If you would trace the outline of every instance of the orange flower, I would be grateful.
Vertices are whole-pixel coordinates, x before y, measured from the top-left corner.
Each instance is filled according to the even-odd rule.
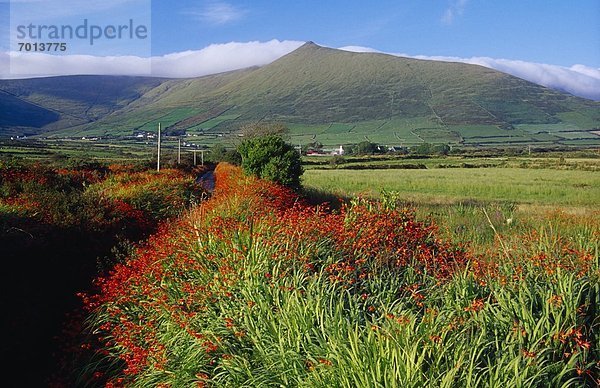
[[[475,299],[471,304],[471,305],[464,308],[464,311],[469,312],[478,312],[482,310],[484,308],[485,304],[484,300],[482,299]]]
[[[529,358],[534,358],[538,355],[534,352],[523,349],[523,353],[524,357]]]

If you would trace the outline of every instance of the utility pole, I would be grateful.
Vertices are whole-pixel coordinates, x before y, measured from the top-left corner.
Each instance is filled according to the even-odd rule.
[[[158,126],[158,135],[157,160],[157,172],[161,171],[160,170],[160,161],[161,143],[161,124],[159,121]]]
[[[200,152],[201,154],[201,165],[204,165],[204,150],[193,150],[194,160],[194,165],[198,164],[197,163],[197,152]]]
[[[178,138],[178,164],[181,164],[181,138]]]

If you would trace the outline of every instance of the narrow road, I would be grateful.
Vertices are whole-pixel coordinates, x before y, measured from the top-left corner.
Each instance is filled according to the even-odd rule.
[[[215,185],[215,181],[214,170],[211,170],[199,175],[196,179],[196,183],[200,185],[206,190],[211,193],[214,191]]]

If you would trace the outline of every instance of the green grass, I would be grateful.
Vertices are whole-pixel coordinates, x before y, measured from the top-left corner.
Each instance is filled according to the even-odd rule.
[[[600,136],[597,135],[590,132],[584,131],[564,131],[560,132],[554,134],[557,136],[559,136],[566,139],[590,139],[598,141],[600,141]]]
[[[600,177],[597,172],[587,171],[562,171],[543,169],[495,168],[477,169],[457,169],[452,169],[352,171],[346,170],[307,170],[304,175],[304,184],[311,187],[351,195],[379,196],[382,190],[394,190],[408,200],[421,201],[458,201],[471,199],[487,201],[511,201],[521,203],[537,203],[555,205],[596,206],[600,197]]]
[[[459,126],[448,126],[453,130],[459,133],[464,139],[468,139],[474,137],[494,137],[492,136],[503,137],[509,134],[507,130],[503,130],[497,126],[491,125],[463,125]]]
[[[579,112],[575,111],[569,112],[563,112],[558,114],[559,117],[566,122],[572,123],[573,124],[580,128],[589,128],[598,127],[598,120],[600,120],[600,112],[596,109],[586,109]]]
[[[240,116],[237,114],[224,114],[217,117],[208,120],[188,129],[187,132],[192,133],[196,131],[203,130],[209,130],[214,128],[222,123],[226,121],[235,120]]]
[[[0,141],[0,159],[14,158],[30,160],[65,158],[84,160],[93,160],[123,162],[136,162],[147,163],[156,158],[156,139],[147,140],[121,139],[117,140],[113,139],[88,140],[76,139],[53,139],[35,140],[29,139],[16,141]],[[177,150],[177,140],[173,138],[164,138],[162,144],[163,159],[165,163],[170,163],[176,160]],[[189,164],[192,159],[191,147],[182,147],[182,160]],[[207,137],[203,137],[198,144],[204,144],[209,143]],[[191,137],[184,140],[191,142]],[[218,138],[212,141],[217,142]]]
[[[326,125],[318,124],[313,125],[299,124],[289,124],[291,140],[294,144],[306,144],[310,142],[317,141],[329,147],[345,144],[355,144],[366,140],[380,144],[399,145],[420,144],[426,141],[437,143],[442,142],[455,143],[459,140],[455,134],[440,126],[436,126],[435,122],[430,117],[408,118],[395,117],[389,120],[374,120],[354,122],[349,124],[335,123]]]
[[[425,142],[431,143],[454,144],[459,143],[462,139],[457,133],[446,129],[434,128],[419,128],[414,130],[414,133],[421,139]]]
[[[564,140],[559,143],[571,146],[579,146],[588,147],[592,146],[599,147],[600,145],[600,138],[598,139],[580,139]]]

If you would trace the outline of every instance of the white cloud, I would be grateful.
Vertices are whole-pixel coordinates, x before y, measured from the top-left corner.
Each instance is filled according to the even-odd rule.
[[[381,52],[375,49],[367,47],[361,46],[347,46],[339,48],[341,50],[353,52],[362,53],[381,53]]]
[[[246,14],[245,10],[235,7],[230,4],[222,2],[211,2],[199,10],[189,10],[185,12],[187,14],[197,18],[203,22],[204,22],[216,25],[221,25],[233,22],[239,20]]]
[[[147,75],[179,78],[194,77],[267,64],[296,49],[305,42],[272,40],[267,42],[233,42],[222,44],[214,44],[199,50],[175,53],[149,59],[130,56],[99,57],[95,56],[75,55],[57,56],[44,54],[20,53],[0,54],[0,78],[22,78],[34,75],[38,76],[84,74],[125,75]],[[483,66],[504,72],[544,86],[568,92],[578,96],[600,101],[600,69],[578,64],[567,67],[514,60],[479,57],[468,58],[395,54],[391,55],[420,59],[469,63]],[[357,46],[346,46],[342,50],[358,52],[380,52],[372,48]],[[10,62],[12,69],[12,73],[8,71]]]
[[[453,23],[456,18],[462,16],[464,13],[465,8],[467,4],[468,0],[453,0],[449,7],[445,11],[441,19],[442,23],[449,25]]]
[[[498,59],[486,57],[459,58],[449,57],[436,57],[416,56],[415,58],[423,59],[459,62],[474,64],[494,69],[526,80],[540,85],[570,93],[582,97],[596,100],[600,100],[600,69],[596,69],[582,65],[575,65],[570,67],[566,67],[548,64],[528,62],[518,60]]]
[[[267,64],[300,47],[305,42],[272,40],[268,42],[250,42],[244,43],[234,42],[223,44],[213,44],[201,50],[176,53],[152,58],[152,72],[153,76],[176,77],[191,77],[211,74]]]
[[[102,57],[87,55],[71,55],[59,56],[41,53],[26,53],[13,52],[0,54],[0,69],[5,69],[0,77],[6,79],[12,78],[37,77],[61,75],[74,75],[91,74],[114,75],[151,75],[151,61],[147,58],[132,56],[110,56]]]
[[[70,55],[60,56],[38,53],[23,53],[13,52],[0,55],[0,78],[21,78],[34,75],[40,76],[84,74],[122,75],[147,75],[178,78],[194,77],[267,64],[296,49],[304,43],[299,41],[286,41],[273,40],[266,42],[248,42],[244,43],[234,42],[222,44],[214,44],[200,50],[180,52],[157,57],[145,58],[130,56],[113,56],[101,57],[85,55]],[[11,73],[8,71],[10,62]]]

